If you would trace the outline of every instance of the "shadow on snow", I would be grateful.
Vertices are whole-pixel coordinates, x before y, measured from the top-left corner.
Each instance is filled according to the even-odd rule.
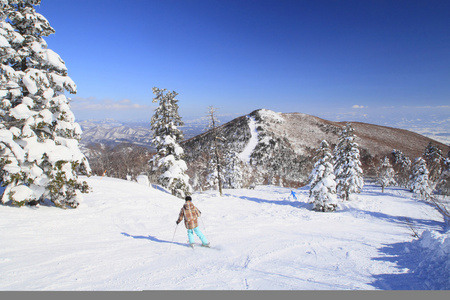
[[[357,212],[359,211],[363,214],[368,215],[374,218],[398,224],[410,225],[414,227],[426,226],[427,229],[432,229],[442,233],[445,223],[440,221],[425,219],[420,219],[403,216],[395,216],[379,212],[376,212],[352,208],[351,210]]]
[[[187,244],[183,243],[167,241],[168,240],[161,240],[155,237],[149,235],[147,236],[136,236],[128,234],[129,233],[122,232],[121,234],[127,237],[130,237],[136,239],[142,239],[149,240],[153,242],[162,243],[173,244],[182,246],[189,247]]]
[[[416,249],[411,249],[411,242],[403,242],[401,243],[388,244],[378,250],[384,256],[373,258],[371,260],[387,262],[395,264],[399,271],[397,274],[385,274],[373,275],[375,280],[370,284],[377,289],[386,290],[429,290],[439,288],[435,286],[437,281],[434,275],[429,274],[425,276],[419,272],[415,272],[418,266],[423,259],[424,253],[419,251]],[[446,274],[439,275],[441,276]]]
[[[291,206],[297,208],[305,208],[310,210],[314,207],[313,206],[312,204],[296,200],[266,200],[258,198],[243,196],[239,196],[240,199],[246,200],[258,203],[274,204],[279,205],[284,205]],[[233,196],[231,195],[224,195],[227,196]]]

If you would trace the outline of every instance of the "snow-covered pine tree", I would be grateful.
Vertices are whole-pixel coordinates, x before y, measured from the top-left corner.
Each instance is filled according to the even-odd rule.
[[[219,193],[223,192],[222,191],[222,183],[224,182],[223,173],[222,171],[219,176],[217,169],[217,163],[214,156],[209,158],[210,159],[206,167],[206,189],[212,190],[216,190],[218,186],[220,186]]]
[[[386,187],[395,184],[395,173],[393,168],[387,156],[382,161],[381,159],[378,175],[377,182],[381,185],[383,194]]]
[[[415,161],[412,167],[412,174],[410,178],[410,190],[418,197],[425,200],[429,199],[431,196],[432,190],[429,184],[429,172],[427,168],[426,161],[422,157],[418,157]]]
[[[442,150],[436,145],[431,142],[429,142],[429,143],[425,149],[423,156],[427,164],[427,168],[429,172],[429,176],[430,184],[435,185],[433,184],[437,181],[441,174],[443,166],[444,158],[442,154]]]
[[[152,92],[156,95],[152,102],[159,102],[159,106],[155,110],[155,112],[151,120],[151,125],[153,132],[153,137],[152,142],[155,147],[157,152],[151,161],[154,170],[159,174],[158,179],[158,183],[169,190],[175,196],[182,198],[192,193],[192,189],[189,183],[189,178],[186,172],[187,166],[184,160],[184,151],[179,143],[184,139],[183,132],[177,127],[184,125],[178,112],[178,100],[174,98],[178,95],[175,91],[170,92],[165,89],[161,89],[154,87]]]
[[[356,137],[354,133],[354,130],[350,124],[346,124],[343,128],[340,134],[338,143],[335,148],[334,155],[334,170],[336,178],[337,188],[337,193],[342,200],[349,200],[350,195],[353,193],[360,193],[364,185],[363,172],[361,167],[360,156],[358,145],[355,141]]]
[[[392,151],[392,155],[394,159],[394,163],[393,166],[396,176],[395,180],[399,186],[407,188],[409,184],[409,179],[411,172],[412,161],[404,154],[399,150],[395,149]]]
[[[2,196],[1,202],[20,206],[32,202],[37,203],[49,198],[57,207],[77,207],[82,193],[88,191],[87,183],[79,181],[78,172],[90,175],[90,168],[86,158],[81,152],[78,146],[81,134],[81,128],[76,122],[69,105],[69,101],[64,92],[76,93],[76,85],[67,74],[67,67],[58,54],[48,48],[43,37],[47,36],[55,32],[46,19],[35,11],[35,6],[40,4],[40,0],[10,0],[0,2],[2,6],[2,18],[0,24],[0,47],[1,55],[0,78],[0,180],[5,189]]]
[[[337,206],[336,184],[335,180],[332,154],[328,144],[324,139],[321,143],[316,155],[315,160],[316,161],[313,169],[309,177],[309,183],[310,187],[309,196],[309,201],[314,204],[314,210],[317,211],[326,212],[335,211]]]
[[[436,190],[439,194],[448,196],[449,194],[450,196],[450,158],[446,158],[444,161],[444,168],[443,170],[436,186]]]
[[[223,173],[224,175],[224,187],[231,189],[239,189],[243,187],[244,183],[244,164],[236,152],[231,150],[227,152],[225,156],[224,169]]]

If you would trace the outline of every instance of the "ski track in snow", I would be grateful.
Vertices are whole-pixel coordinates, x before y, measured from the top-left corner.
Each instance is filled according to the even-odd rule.
[[[296,190],[298,202],[289,197],[291,189],[272,186],[259,186],[254,190],[224,190],[224,197],[218,197],[215,191],[193,194],[193,202],[204,213],[198,222],[213,248],[188,247],[186,230],[182,224],[176,226],[175,221],[184,201],[143,185],[111,178],[92,177],[86,179],[93,189],[78,209],[64,210],[49,207],[25,208],[0,207],[0,274],[0,290],[315,290],[357,290],[390,289],[392,281],[386,279],[397,278],[399,283],[394,287],[405,289],[423,288],[418,279],[401,277],[409,271],[397,263],[396,256],[383,250],[387,247],[411,241],[411,231],[403,219],[407,216],[419,232],[428,229],[439,230],[442,225],[440,215],[430,206],[410,198],[410,194],[402,189],[388,187],[383,195],[379,187],[367,185],[354,201],[340,204],[339,211],[334,213],[318,213],[310,210],[307,188]]]
[[[258,133],[256,127],[256,121],[253,117],[247,116],[248,120],[248,127],[249,125],[251,135],[250,139],[248,143],[244,149],[238,156],[241,160],[247,163],[251,162],[250,161],[250,157],[253,151],[257,145],[258,143]]]

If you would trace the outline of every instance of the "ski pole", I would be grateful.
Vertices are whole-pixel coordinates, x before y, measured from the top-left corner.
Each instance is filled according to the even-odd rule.
[[[203,221],[203,218],[200,217],[200,218],[202,222],[203,227],[205,231],[206,236],[207,234],[207,232],[206,227]]]
[[[169,250],[170,252],[174,239],[175,235],[178,225],[177,223],[176,226],[173,236]]]

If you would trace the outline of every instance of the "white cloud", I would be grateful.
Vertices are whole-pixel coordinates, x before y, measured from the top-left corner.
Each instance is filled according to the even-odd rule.
[[[448,105],[438,105],[436,106],[402,106],[402,108],[407,109],[450,109],[450,106]]]
[[[102,100],[98,100],[93,97],[85,98],[77,97],[72,99],[71,106],[74,111],[103,111],[103,112],[107,111],[128,110],[145,110],[153,108],[153,106],[140,104],[138,103],[133,103],[130,99],[114,100],[106,99]]]
[[[362,109],[367,108],[367,106],[359,105],[353,105],[352,108],[355,109]]]

